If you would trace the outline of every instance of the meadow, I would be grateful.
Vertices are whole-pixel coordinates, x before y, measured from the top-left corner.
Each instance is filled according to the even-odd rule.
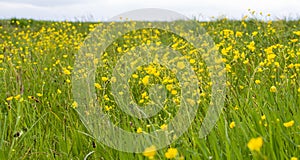
[[[72,91],[75,58],[89,33],[93,31],[98,25],[123,25],[121,24],[78,22],[56,22],[21,19],[0,20],[0,159],[142,159],[287,159],[296,160],[300,158],[300,35],[300,20],[270,20],[262,21],[244,16],[243,20],[218,19],[208,22],[198,22],[212,38],[224,64],[224,74],[226,74],[226,89],[224,107],[218,121],[209,134],[204,138],[199,138],[198,131],[210,103],[211,89],[212,84],[204,61],[199,56],[192,54],[193,48],[188,46],[177,37],[171,39],[165,38],[167,34],[152,29],[149,34],[142,31],[124,37],[108,47],[104,56],[100,61],[112,63],[98,67],[94,85],[101,108],[111,119],[114,123],[125,130],[140,134],[147,134],[155,130],[166,130],[168,124],[178,111],[179,97],[181,90],[175,75],[165,67],[154,63],[139,67],[132,75],[129,81],[131,94],[135,102],[144,108],[152,100],[148,86],[153,83],[158,83],[166,87],[167,95],[166,106],[157,115],[146,120],[140,120],[124,113],[119,108],[112,95],[110,82],[114,81],[109,70],[122,53],[128,49],[137,47],[128,42],[142,34],[154,37],[154,43],[168,45],[175,50],[183,52],[196,73],[201,89],[199,107],[195,117],[185,133],[167,147],[158,150],[153,146],[148,146],[143,153],[129,153],[116,150],[109,147],[96,140],[83,123],[76,110],[81,106],[74,99]],[[147,44],[149,39],[140,39]]]

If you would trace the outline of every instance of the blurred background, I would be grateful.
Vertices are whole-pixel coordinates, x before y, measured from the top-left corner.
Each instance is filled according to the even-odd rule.
[[[0,19],[19,18],[28,18],[40,20],[57,20],[80,21],[105,21],[121,13],[136,9],[147,8],[159,8],[172,10],[191,18],[195,18],[201,21],[205,21],[215,19],[211,17],[217,18],[242,19],[244,15],[249,15],[249,9],[256,11],[253,18],[262,19],[263,21],[266,17],[269,19],[296,19],[300,17],[300,0],[294,0],[246,0],[186,0],[182,1],[166,0],[0,0]],[[262,11],[263,15],[258,14]],[[269,14],[271,16],[265,16]]]

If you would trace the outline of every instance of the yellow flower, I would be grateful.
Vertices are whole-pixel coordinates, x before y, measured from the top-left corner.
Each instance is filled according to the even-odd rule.
[[[140,77],[136,74],[133,74],[132,77],[136,79],[136,78]]]
[[[67,68],[63,68],[63,73],[67,75],[70,75],[71,73]]]
[[[143,132],[142,128],[139,127],[137,130],[137,133],[142,133]]]
[[[291,160],[298,160],[298,158],[296,157],[291,157]]]
[[[110,111],[112,108],[112,106],[105,106],[105,110],[108,111]]]
[[[227,72],[231,72],[231,66],[228,64],[227,63],[225,68]]]
[[[165,154],[165,157],[169,159],[175,158],[178,154],[178,150],[175,148],[169,148]]]
[[[97,89],[101,89],[101,85],[98,83],[94,83],[94,85]]]
[[[141,104],[145,102],[144,98],[143,100],[142,98],[140,101],[139,99],[139,104]]]
[[[154,157],[156,153],[156,147],[153,145],[149,147],[144,150],[143,154],[144,156],[149,158],[150,159],[154,159]]]
[[[185,68],[185,66],[184,62],[178,62],[177,65],[178,68],[181,69]]]
[[[35,94],[39,97],[42,97],[44,95],[40,93]]]
[[[294,64],[289,64],[287,67],[290,69],[292,69],[294,66]]]
[[[166,89],[169,91],[171,91],[173,87],[173,85],[172,84],[168,84],[167,86],[166,84]]]
[[[239,108],[240,107],[236,106],[235,105],[234,110],[239,110]]]
[[[250,150],[253,151],[258,151],[259,152],[263,144],[263,140],[262,137],[256,137],[258,138],[253,138],[249,141],[247,145]]]
[[[294,125],[294,120],[292,120],[290,121],[282,124],[286,127],[286,128],[291,127]]]
[[[161,76],[160,75],[160,72],[158,71],[153,74],[153,75],[157,77]]]
[[[260,84],[262,82],[259,80],[255,80],[256,85],[257,84]]]
[[[161,129],[165,131],[167,130],[167,126],[168,125],[164,124],[160,126],[160,130]]]
[[[270,92],[275,93],[277,90],[278,89],[274,86],[271,86],[270,91]]]
[[[72,104],[72,108],[74,108],[74,109],[78,107],[78,104],[75,100]]]
[[[16,100],[20,99],[21,95],[19,94],[14,97]]]
[[[147,97],[147,92],[142,93],[141,95],[143,99]]]
[[[300,31],[294,31],[293,33],[296,35],[300,36]]]
[[[247,48],[253,52],[255,49],[255,42],[253,41],[248,44],[250,45],[247,45]]]
[[[142,79],[142,83],[145,85],[148,85],[149,84],[149,80],[150,76],[146,76]]]
[[[118,47],[117,50],[118,53],[122,52],[122,48],[120,47]]]
[[[172,95],[176,95],[177,93],[177,91],[176,90],[172,90],[171,93]]]
[[[63,92],[59,89],[57,89],[57,93],[60,94]]]
[[[67,79],[66,82],[69,83],[72,81],[69,79]]]
[[[12,96],[6,98],[7,101],[11,101],[14,97]]]
[[[190,59],[189,63],[190,62],[192,64],[193,64],[197,61],[194,59]]]
[[[251,33],[253,34],[251,35],[255,36],[259,33],[256,31],[255,31]]]
[[[260,119],[265,120],[266,118],[266,116],[264,115],[260,117],[262,118]]]
[[[108,81],[108,78],[106,77],[101,77],[101,80],[104,82]]]
[[[244,34],[241,32],[237,31],[236,33],[236,37],[240,37]]]
[[[262,68],[258,68],[257,72],[263,72],[263,69]]]
[[[231,122],[229,126],[231,129],[235,127],[235,122],[233,122],[235,121]]]
[[[294,43],[298,41],[298,39],[291,39],[290,41]]]

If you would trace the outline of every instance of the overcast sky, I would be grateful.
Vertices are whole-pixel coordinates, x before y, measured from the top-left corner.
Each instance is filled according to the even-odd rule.
[[[10,18],[14,17],[21,18],[28,18],[50,20],[79,20],[83,21],[86,20],[101,21],[106,20],[117,15],[131,10],[145,8],[155,8],[168,9],[179,13],[189,17],[196,17],[203,20],[207,20],[212,16],[218,17],[225,14],[229,18],[235,18],[240,19],[242,16],[247,14],[249,8],[258,12],[262,11],[265,15],[269,13],[271,14],[273,19],[288,17],[286,18],[300,18],[300,0],[182,0],[178,1],[174,0],[0,0],[0,19],[5,18]]]

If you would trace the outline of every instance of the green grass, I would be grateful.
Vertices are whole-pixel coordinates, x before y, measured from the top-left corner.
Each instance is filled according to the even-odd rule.
[[[216,125],[207,137],[199,138],[198,131],[209,102],[209,87],[206,88],[207,94],[200,106],[195,119],[187,132],[169,146],[156,152],[155,159],[165,159],[165,153],[169,147],[177,148],[179,154],[178,159],[182,156],[186,159],[288,159],[292,157],[300,158],[300,63],[300,36],[294,33],[300,29],[300,21],[283,21],[263,22],[253,19],[237,21],[223,19],[218,21],[200,23],[211,36],[223,57],[227,66],[227,82],[225,107]],[[69,22],[51,22],[20,19],[0,20],[0,153],[0,159],[82,159],[87,156],[91,159],[148,159],[139,153],[127,153],[118,151],[108,147],[94,139],[82,123],[76,111],[72,106],[74,101],[72,93],[72,75],[63,71],[72,71],[78,50],[85,38],[97,24],[93,23]],[[139,121],[123,113],[113,102],[101,101],[101,104],[115,106],[110,110],[106,111],[119,126],[134,132],[140,127],[147,133],[152,129],[146,127],[147,121]],[[173,117],[177,110],[171,107],[167,111],[173,115],[162,114],[151,119],[156,129]],[[247,145],[250,139],[257,137],[263,137],[263,143],[260,152],[250,151]],[[96,81],[103,85],[99,77],[109,75],[104,68],[98,68]],[[132,90],[134,95],[139,96],[148,88],[138,87]],[[272,50],[276,56],[272,59],[266,50],[269,46],[274,46]],[[120,41],[122,45],[112,46],[109,55],[114,55],[118,46],[122,46],[124,42]],[[296,123],[290,127],[285,127],[283,124],[292,120]],[[109,90],[97,91],[97,96],[101,98],[101,93],[109,94]],[[255,41],[255,51],[246,46]],[[270,92],[271,86],[276,86],[277,92]],[[229,128],[230,122],[235,122],[235,128]],[[146,73],[137,71],[135,73],[141,76]],[[241,32],[242,36],[237,36],[235,32]],[[260,80],[260,84],[256,84],[255,80]],[[166,39],[164,43],[171,43]],[[171,106],[177,106],[170,102]],[[167,95],[172,99],[172,95]],[[261,117],[265,115],[265,120]]]

